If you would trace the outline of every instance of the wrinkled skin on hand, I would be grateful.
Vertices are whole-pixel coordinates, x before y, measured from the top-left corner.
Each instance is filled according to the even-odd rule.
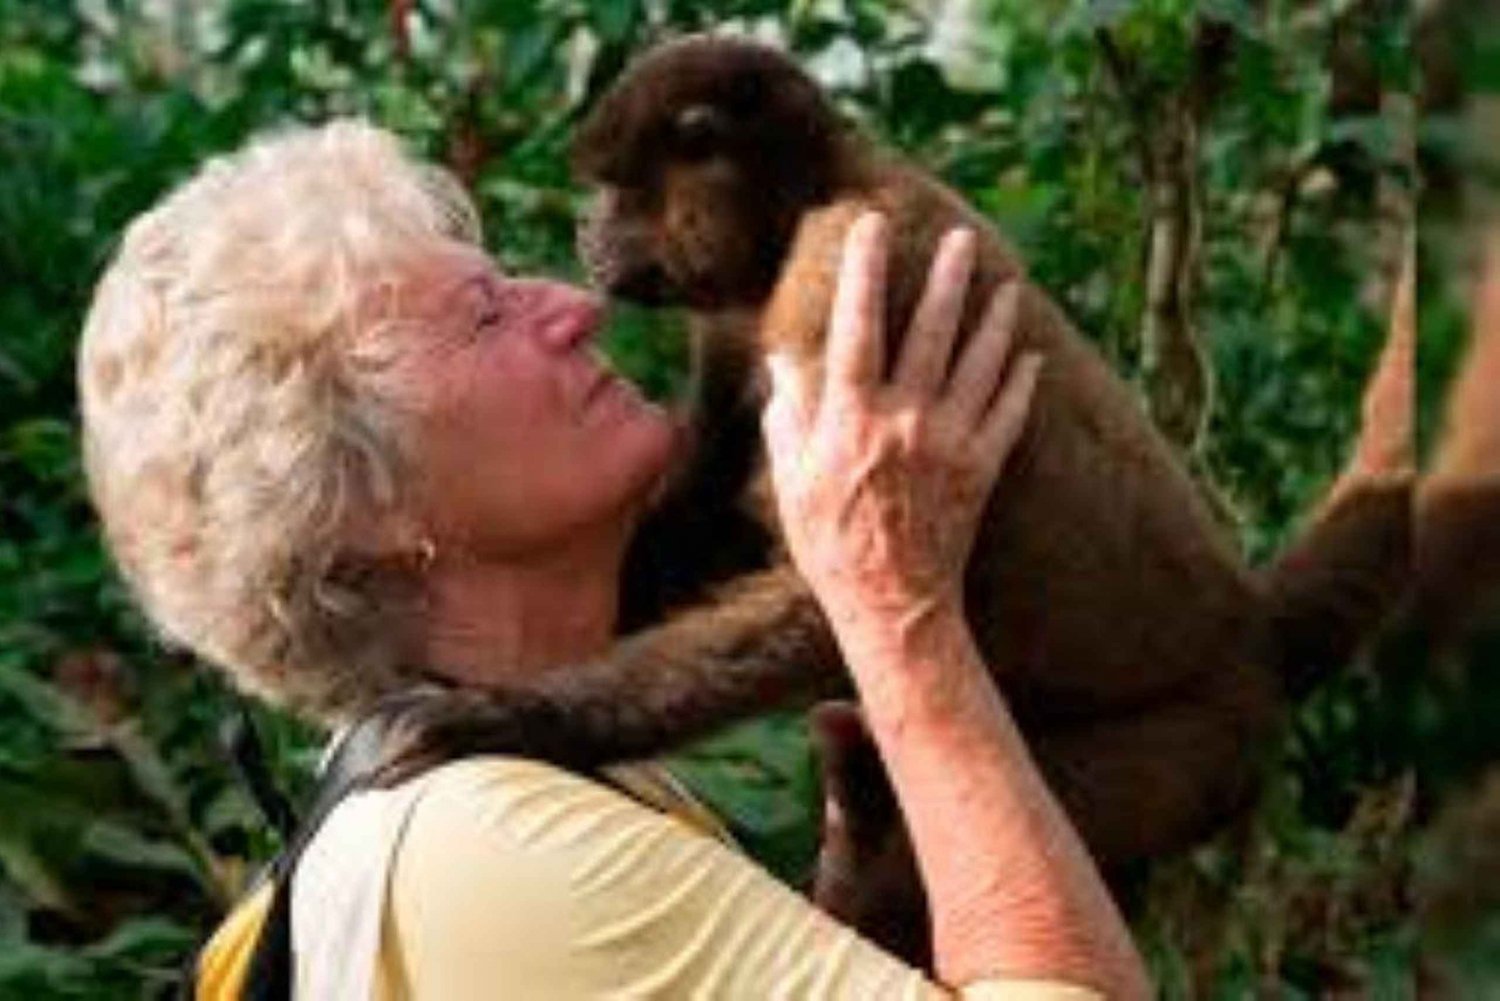
[[[946,235],[933,259],[930,278],[890,377],[886,379],[884,315],[888,227],[880,216],[868,213],[851,226],[832,312],[822,379],[790,357],[769,356],[774,391],[763,418],[781,522],[791,556],[839,631],[840,620],[863,615],[905,622],[922,618],[939,608],[962,609],[964,576],[979,522],[999,473],[1022,430],[1042,361],[1034,351],[1010,359],[1018,301],[1015,282],[1000,287],[974,336],[956,353],[954,347],[974,261],[974,233],[959,228]]]

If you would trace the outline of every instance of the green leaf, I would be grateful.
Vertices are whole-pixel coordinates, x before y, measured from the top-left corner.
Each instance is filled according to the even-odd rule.
[[[594,0],[589,6],[592,24],[606,42],[618,43],[626,40],[633,32],[640,13],[640,3],[636,0]]]
[[[107,938],[88,947],[85,954],[94,959],[136,963],[172,961],[199,942],[196,931],[169,919],[157,917],[142,917],[125,921]]]
[[[154,869],[187,877],[196,882],[201,876],[193,857],[180,846],[171,842],[145,836],[138,831],[117,822],[102,819],[89,824],[85,830],[80,846],[81,850],[105,860],[131,868]]]

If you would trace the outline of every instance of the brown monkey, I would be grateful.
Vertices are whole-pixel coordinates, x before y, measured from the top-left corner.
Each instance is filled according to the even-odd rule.
[[[971,623],[1008,696],[1091,847],[1106,862],[1124,861],[1182,845],[1231,807],[1245,787],[1246,747],[1275,715],[1283,658],[1314,657],[1326,664],[1345,656],[1403,582],[1406,484],[1378,496],[1358,490],[1333,503],[1295,553],[1264,578],[1251,573],[1217,530],[1195,486],[1128,390],[1039,290],[1024,285],[1018,340],[1048,357],[1027,433],[980,533],[967,582]],[[596,280],[611,291],[646,301],[683,303],[701,314],[754,311],[761,345],[817,362],[844,230],[866,208],[885,211],[898,235],[891,264],[887,330],[904,332],[937,240],[951,226],[966,225],[980,232],[978,263],[966,310],[966,330],[1000,281],[1021,280],[1022,263],[987,223],[935,180],[866,144],[843,124],[815,84],[784,56],[758,44],[721,37],[693,37],[663,45],[628,69],[582,127],[574,150],[578,171],[600,189],[596,208],[580,239]],[[779,611],[806,633],[818,630],[816,609],[785,568],[756,584],[789,596]],[[732,637],[707,632],[695,637],[712,648]],[[742,618],[735,626],[757,631],[761,624]],[[732,642],[752,651],[752,633]]]
[[[1252,788],[1254,741],[1271,726],[1282,701],[1281,662],[1297,649],[1283,644],[1277,622],[1337,625],[1340,647],[1316,652],[1336,661],[1384,609],[1391,569],[1404,557],[1402,532],[1376,533],[1342,501],[1318,522],[1288,571],[1254,575],[1220,535],[1194,485],[1127,389],[1040,290],[1024,285],[1017,339],[1048,356],[1031,419],[976,543],[967,586],[970,621],[1044,769],[1095,856],[1108,867],[1184,847],[1238,807]],[[749,42],[700,37],[667,44],[626,71],[579,132],[575,160],[582,176],[600,185],[599,203],[580,240],[595,276],[611,291],[650,302],[682,302],[723,329],[709,332],[703,429],[693,464],[645,536],[670,548],[675,520],[687,540],[674,554],[696,561],[740,518],[756,449],[755,357],[772,346],[817,360],[844,229],[866,207],[884,210],[899,235],[890,269],[888,331],[904,331],[938,236],[958,223],[979,231],[979,254],[964,327],[1002,280],[1021,280],[1021,263],[987,224],[931,178],[867,146],[840,122],[817,87],[786,57]],[[770,548],[763,538],[749,542],[730,567],[699,565],[642,602],[644,619],[721,573],[733,578],[717,599],[627,638],[603,661],[549,674],[522,691],[408,696],[384,778],[466,751],[516,750],[576,767],[660,752],[737,718],[847,686],[835,647],[814,599],[784,562],[756,569]],[[658,576],[673,563],[670,549],[631,561]],[[1353,586],[1337,569],[1344,557],[1356,557]],[[1382,528],[1392,506],[1374,506]]]

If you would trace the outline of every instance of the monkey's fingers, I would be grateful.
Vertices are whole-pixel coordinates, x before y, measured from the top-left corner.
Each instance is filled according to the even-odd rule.
[[[845,239],[829,325],[825,372],[825,399],[836,400],[871,389],[879,383],[884,368],[883,345],[884,337],[883,324],[888,248],[887,224],[883,215],[866,211],[851,226]]]
[[[1018,311],[1020,283],[1014,280],[1005,283],[995,292],[978,327],[966,345],[958,361],[947,391],[947,404],[954,409],[961,426],[970,427],[980,424],[995,400],[1011,352]]]
[[[941,385],[949,370],[953,344],[959,327],[975,260],[975,236],[971,229],[957,228],[945,233],[933,257],[926,285],[906,335],[894,379],[895,383],[927,396],[932,395]]]

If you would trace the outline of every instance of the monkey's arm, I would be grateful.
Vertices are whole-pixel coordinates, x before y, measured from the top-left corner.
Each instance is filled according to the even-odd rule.
[[[693,365],[683,459],[661,499],[639,524],[626,557],[621,594],[620,627],[625,634],[662,621],[668,612],[704,600],[710,588],[743,573],[765,568],[769,562],[773,537],[746,501],[747,486],[760,462],[759,404],[754,389],[758,359],[754,343],[753,319],[730,315],[693,319]]]
[[[1022,728],[1038,766],[1107,879],[1116,880],[1141,861],[1183,850],[1242,810],[1255,791],[1258,760],[1253,752],[1278,720],[1278,701],[1273,678],[1256,668],[1214,666],[1191,691],[1149,709],[1068,728]],[[824,786],[825,816],[821,850],[810,891],[818,905],[916,967],[930,966],[930,914],[907,832],[873,742],[854,709],[846,703],[824,703],[812,715]]]
[[[817,603],[793,571],[779,568],[742,577],[716,603],[678,615],[663,625],[626,638],[599,660],[552,671],[523,688],[422,690],[390,701],[389,708],[394,736],[388,740],[376,781],[389,784],[417,771],[430,762],[486,753],[519,754],[584,771],[603,764],[661,754],[725,725],[789,703],[839,691],[848,686],[839,654]]]

